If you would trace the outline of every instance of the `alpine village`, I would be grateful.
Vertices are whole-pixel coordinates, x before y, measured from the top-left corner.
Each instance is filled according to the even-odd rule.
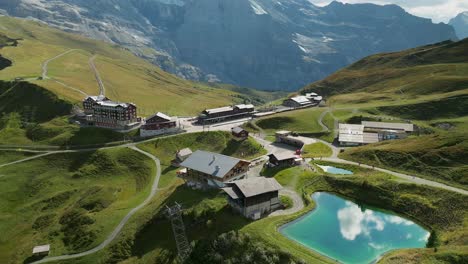
[[[30,263],[95,264],[299,264],[332,263],[355,264],[468,264],[468,1],[429,1],[209,0],[134,0],[92,1],[0,0],[0,264]]]

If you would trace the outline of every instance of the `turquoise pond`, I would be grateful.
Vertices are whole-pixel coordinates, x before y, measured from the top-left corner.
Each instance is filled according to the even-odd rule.
[[[405,248],[424,248],[430,233],[411,221],[390,213],[360,206],[352,202],[328,193],[321,192],[311,195],[317,206],[315,210],[300,218],[295,221],[281,227],[280,232],[287,237],[319,253],[342,263],[358,264],[372,263],[385,253],[391,250]]]
[[[318,165],[321,169],[328,173],[332,174],[341,175],[351,175],[354,173],[351,171],[347,170],[331,166],[326,166]]]

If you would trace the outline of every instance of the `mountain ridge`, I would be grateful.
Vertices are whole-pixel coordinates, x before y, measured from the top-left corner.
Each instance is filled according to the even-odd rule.
[[[458,37],[462,39],[468,37],[468,11],[466,11],[459,14],[455,17],[450,20],[449,23],[451,25],[455,28],[456,33]]]
[[[369,4],[352,5],[334,2],[324,7],[318,7],[305,0],[285,0],[273,2],[269,0],[241,0],[237,1],[217,0],[164,0],[126,1],[120,0],[92,2],[88,0],[64,0],[51,2],[40,0],[11,0],[0,4],[0,8],[13,16],[38,18],[53,26],[125,46],[134,53],[151,61],[165,70],[187,79],[212,82],[224,82],[242,86],[266,89],[294,90],[314,81],[325,77],[329,74],[368,55],[381,52],[394,51],[455,38],[455,33],[450,26],[432,23],[429,19],[418,18],[407,13],[400,7],[393,5],[380,6]]]

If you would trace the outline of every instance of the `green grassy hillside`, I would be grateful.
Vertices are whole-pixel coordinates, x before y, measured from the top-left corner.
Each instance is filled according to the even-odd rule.
[[[335,73],[323,80],[314,83],[304,88],[303,92],[314,91],[332,97],[327,100],[335,105],[364,104],[385,105],[397,101],[397,104],[406,104],[418,101],[428,101],[468,93],[468,55],[466,51],[468,47],[468,39],[457,42],[444,42],[399,52],[373,55]]]
[[[81,128],[77,125],[69,123],[68,118],[71,112],[73,106],[71,102],[67,100],[61,99],[54,93],[37,85],[26,82],[6,82],[0,81],[0,110],[2,114],[0,118],[0,145],[42,145],[63,146],[88,145],[101,144],[114,141],[121,141],[137,132],[136,130],[130,134],[124,134],[105,129],[97,128]]]
[[[390,141],[357,148],[348,148],[341,156],[347,159],[409,173],[461,187],[468,188],[466,158],[468,151],[468,135],[465,131],[468,127],[468,49],[468,39],[456,42],[449,41],[398,52],[373,55],[335,73],[323,80],[305,87],[302,92],[315,91],[328,96],[327,103],[333,109],[331,113],[341,121],[355,123],[361,120],[370,120],[392,122],[404,122],[408,119],[420,127],[420,137],[415,136],[404,140]]]
[[[439,181],[449,184],[468,188],[468,147],[468,141],[466,135],[459,133],[438,133],[434,134],[394,141],[388,141],[380,143],[347,150],[340,156],[346,159],[386,168],[408,172],[428,178],[432,180]]]
[[[96,245],[106,237],[130,208],[141,202],[148,194],[155,168],[152,160],[132,150],[126,149],[93,152],[52,155],[26,162],[6,167],[0,169],[0,229],[1,235],[0,242],[0,263],[21,263],[31,255],[32,248],[36,245],[50,243],[55,254],[61,254],[82,251]],[[2,154],[2,160],[7,158],[10,162],[13,158],[12,153]]]
[[[73,102],[81,101],[84,96],[75,89],[87,94],[98,94],[99,89],[93,73],[89,65],[89,59],[96,54],[95,64],[98,69],[106,87],[106,95],[115,100],[134,102],[139,106],[141,115],[146,116],[150,115],[157,111],[167,112],[172,115],[194,115],[206,108],[217,107],[247,100],[259,103],[263,103],[271,98],[271,94],[264,92],[252,92],[246,93],[241,90],[237,91],[233,88],[226,89],[221,85],[214,87],[204,84],[187,81],[165,72],[146,61],[135,56],[123,48],[87,38],[53,29],[41,23],[5,17],[0,17],[0,44],[10,39],[19,39],[17,45],[4,46],[0,51],[1,55],[12,61],[13,65],[0,71],[0,80],[11,80],[19,77],[27,79]],[[33,80],[42,75],[41,64],[53,57],[74,49],[69,53],[50,62],[48,68],[48,75],[54,80]],[[68,86],[57,83],[58,81]]]

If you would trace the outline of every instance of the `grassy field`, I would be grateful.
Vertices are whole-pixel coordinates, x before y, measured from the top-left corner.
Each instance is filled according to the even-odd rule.
[[[354,161],[405,172],[409,172],[428,179],[443,182],[451,185],[455,185],[467,189],[468,187],[468,155],[468,142],[466,134],[444,132],[446,133],[439,133],[395,141],[388,141],[376,144],[350,149],[341,154],[340,157]]]
[[[359,61],[354,64],[335,73],[323,80],[314,83],[304,88],[303,92],[314,91],[331,97],[326,101],[335,106],[361,105],[362,107],[372,105],[411,104],[423,101],[431,101],[438,100],[468,93],[468,58],[466,52],[468,42],[466,39],[458,42],[446,42],[398,52],[373,55]]]
[[[10,151],[0,151],[0,165],[19,160],[27,158],[33,156],[38,154],[36,153],[24,152]]]
[[[326,157],[330,157],[332,154],[332,149],[327,145],[321,142],[318,142],[313,144],[307,145],[304,147],[302,156],[305,158],[313,158]]]
[[[260,118],[256,121],[256,125],[257,125],[269,134],[273,134],[279,130],[286,130],[298,132],[318,132],[322,131],[322,127],[319,125],[318,120],[321,114],[324,110],[320,108],[307,108],[301,110],[293,111],[282,113],[272,116]]]
[[[57,255],[82,251],[94,246],[103,241],[129,209],[142,201],[148,194],[155,168],[153,162],[148,158],[132,150],[126,149],[112,150],[71,154],[52,155],[0,169],[0,220],[0,231],[2,235],[0,239],[0,263],[21,263],[30,256],[33,246],[41,244],[51,244],[53,253]],[[21,154],[2,153],[2,160],[16,158],[20,158]]]
[[[1,49],[1,55],[14,62],[12,66],[0,71],[0,80],[11,80],[18,77],[25,78],[37,78],[42,74],[41,63],[71,49],[77,49],[49,63],[49,76],[66,84],[91,95],[98,93],[98,85],[87,62],[93,55],[97,55],[95,62],[106,87],[107,96],[118,101],[133,102],[138,104],[141,116],[148,116],[160,111],[173,115],[194,115],[205,109],[249,101],[262,104],[282,96],[282,93],[273,93],[254,91],[222,85],[212,86],[205,84],[186,81],[165,72],[146,61],[135,56],[123,48],[50,28],[43,24],[30,21],[4,17],[0,17],[1,28],[0,36],[20,39],[18,46],[6,46]],[[61,85],[52,80],[37,80],[33,82],[72,102],[78,102],[82,100],[84,95]]]

